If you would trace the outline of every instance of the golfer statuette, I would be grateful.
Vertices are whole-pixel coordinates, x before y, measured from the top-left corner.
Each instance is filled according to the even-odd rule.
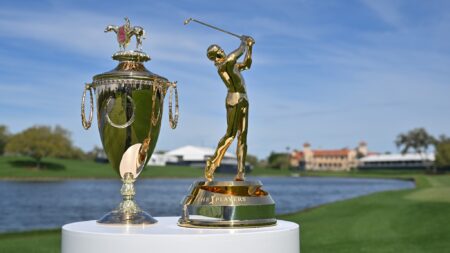
[[[227,88],[228,92],[226,97],[227,127],[226,133],[220,140],[213,156],[207,160],[205,170],[205,181],[196,182],[192,185],[190,194],[183,201],[183,214],[179,221],[179,226],[192,227],[253,227],[273,225],[277,222],[274,216],[275,206],[274,202],[268,193],[261,189],[262,185],[260,181],[245,181],[245,163],[247,152],[248,117],[249,109],[249,103],[244,79],[241,75],[241,71],[249,69],[252,63],[252,50],[255,40],[249,36],[235,34],[195,19],[190,18],[185,21],[184,25],[195,22],[239,38],[241,42],[237,49],[228,54],[219,46],[215,44],[208,47],[206,55],[209,60],[213,61],[220,77]],[[226,152],[235,139],[237,139],[237,173],[233,181],[214,181],[214,172],[219,167]]]
[[[237,168],[238,172],[234,180],[241,181],[245,180],[245,161],[247,149],[248,114],[249,104],[246,92],[245,82],[240,72],[250,68],[252,61],[251,54],[254,41],[251,37],[245,36],[241,36],[241,45],[234,51],[227,55],[220,46],[213,44],[207,50],[207,57],[214,62],[220,76],[228,90],[226,99],[227,121],[227,128],[226,133],[221,139],[213,156],[207,162],[205,170],[205,178],[209,181],[213,181],[213,175],[217,167],[219,167],[222,159],[235,138],[237,138],[237,154],[238,164]],[[243,62],[238,62],[238,60],[245,52],[245,57]]]

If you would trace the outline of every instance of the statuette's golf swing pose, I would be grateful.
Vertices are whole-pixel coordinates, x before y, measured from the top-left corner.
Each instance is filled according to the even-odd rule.
[[[205,177],[208,181],[212,181],[214,172],[221,162],[227,150],[237,136],[237,148],[236,150],[238,162],[238,170],[235,181],[243,181],[245,178],[245,162],[247,150],[248,111],[249,109],[249,104],[246,92],[245,82],[240,71],[250,69],[252,61],[252,47],[255,43],[254,39],[248,36],[240,36],[200,21],[190,18],[183,23],[187,24],[193,21],[209,27],[226,33],[241,39],[241,45],[235,50],[227,55],[221,47],[215,44],[208,47],[207,52],[207,56],[217,67],[218,73],[228,90],[226,99],[227,121],[227,129],[225,134],[220,141],[213,156],[207,160],[205,171]],[[245,52],[245,56],[242,62],[237,61]]]
[[[208,181],[212,181],[215,169],[220,166],[221,161],[226,151],[237,136],[237,148],[236,150],[238,162],[238,171],[235,180],[239,181],[243,181],[245,176],[245,162],[247,150],[248,115],[249,105],[248,98],[246,92],[245,82],[240,72],[251,68],[252,59],[251,57],[254,41],[251,37],[245,36],[241,36],[241,45],[227,56],[220,46],[216,45],[211,45],[207,51],[207,56],[217,67],[218,73],[228,90],[226,99],[227,121],[227,129],[225,134],[220,141],[214,154],[207,162],[205,170],[205,177]],[[237,61],[245,52],[245,56],[242,62]]]

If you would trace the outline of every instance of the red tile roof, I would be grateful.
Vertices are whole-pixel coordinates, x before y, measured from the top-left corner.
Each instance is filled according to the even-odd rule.
[[[315,157],[320,156],[346,156],[349,154],[350,150],[348,149],[342,149],[340,150],[312,150],[313,154]]]
[[[296,151],[292,153],[291,156],[293,159],[299,160],[303,158],[304,157],[304,153],[301,151]]]
[[[312,150],[313,156],[315,157],[334,156],[348,156],[351,150],[347,149],[341,149],[337,150]],[[305,155],[303,151],[296,151],[291,154],[291,156],[292,158],[298,160],[302,159],[304,156]]]

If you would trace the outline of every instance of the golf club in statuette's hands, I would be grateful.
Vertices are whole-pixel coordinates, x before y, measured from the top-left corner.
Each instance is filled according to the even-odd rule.
[[[94,76],[92,83],[86,84],[83,92],[81,110],[82,125],[87,130],[92,124],[94,109],[93,92],[96,96],[97,118],[99,131],[104,150],[114,170],[121,176],[123,183],[121,190],[123,200],[116,209],[108,213],[98,220],[98,223],[107,224],[150,224],[158,222],[151,215],[140,208],[134,200],[135,191],[134,182],[150,159],[158,139],[163,115],[163,106],[166,93],[170,89],[169,104],[169,123],[172,128],[176,127],[178,120],[178,96],[176,82],[171,82],[165,78],[149,71],[144,67],[144,62],[149,61],[150,57],[145,53],[141,51],[142,43],[145,33],[144,28],[136,26],[132,27],[129,19],[125,17],[125,24],[121,26],[107,26],[105,32],[115,31],[120,50],[111,57],[119,62],[116,68],[110,71]],[[136,50],[125,50],[134,35],[136,39]],[[87,91],[89,94],[89,117],[85,116],[85,100]],[[175,112],[172,111],[172,105],[173,95],[175,99]]]
[[[195,182],[191,187],[190,194],[182,201],[183,209],[182,216],[179,221],[179,226],[190,227],[252,227],[267,226],[276,224],[275,213],[275,204],[269,193],[261,189],[262,185],[260,181],[245,181],[245,161],[247,153],[247,141],[249,104],[245,82],[240,72],[249,69],[252,63],[252,49],[255,42],[253,38],[249,36],[235,34],[195,19],[190,18],[184,21],[185,26],[192,21],[239,38],[241,42],[238,48],[227,55],[219,45],[214,44],[208,47],[206,54],[208,59],[212,61],[216,67],[219,75],[228,90],[226,98],[227,126],[226,133],[220,140],[213,156],[207,160],[205,170],[205,181]],[[237,173],[233,181],[214,181],[214,172],[219,166],[229,146],[233,143],[234,139],[237,139]],[[238,60],[244,55],[243,60]]]

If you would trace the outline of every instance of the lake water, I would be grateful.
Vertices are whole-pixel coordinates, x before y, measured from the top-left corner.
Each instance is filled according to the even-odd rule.
[[[64,224],[77,221],[97,219],[107,212],[113,209],[121,201],[120,194],[121,181],[117,180],[81,180],[44,182],[0,181],[0,232],[29,230],[61,227]],[[355,197],[381,191],[414,188],[414,183],[409,181],[376,179],[302,177],[298,178],[278,177],[276,178],[259,178],[263,182],[265,190],[269,191],[276,203],[276,212],[280,214],[293,212],[331,202]],[[193,179],[141,179],[136,182],[137,200],[141,207],[155,216],[180,216],[180,201],[187,193]]]

